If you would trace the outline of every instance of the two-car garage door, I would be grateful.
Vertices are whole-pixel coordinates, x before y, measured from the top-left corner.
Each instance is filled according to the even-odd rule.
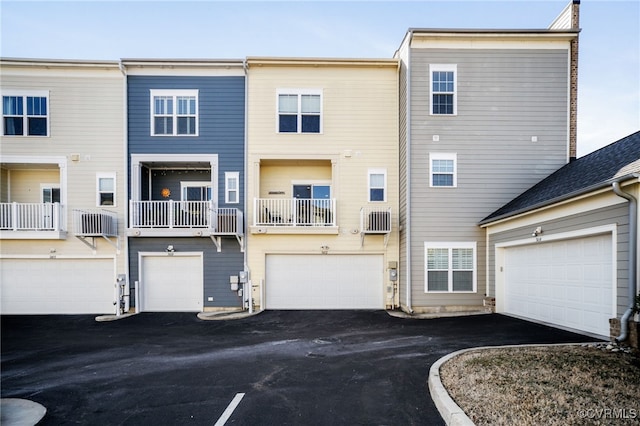
[[[529,245],[505,248],[504,259],[505,271],[504,290],[505,312],[566,327],[602,335],[609,335],[608,320],[614,316],[614,279],[612,253],[612,234],[593,236],[549,242],[541,242]]]
[[[283,254],[269,254],[266,259],[266,309],[384,309],[383,291],[383,255],[371,255],[343,254],[339,255]]]

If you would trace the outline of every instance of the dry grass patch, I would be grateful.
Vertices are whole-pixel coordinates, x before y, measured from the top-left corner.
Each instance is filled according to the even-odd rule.
[[[623,424],[627,425],[640,424],[640,360],[637,354],[614,353],[591,346],[555,346],[490,349],[466,352],[451,359],[441,366],[440,377],[449,394],[476,425],[544,425]]]

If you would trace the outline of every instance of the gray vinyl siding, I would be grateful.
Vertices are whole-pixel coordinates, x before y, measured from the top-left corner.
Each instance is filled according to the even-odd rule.
[[[412,282],[414,306],[462,305],[480,305],[486,292],[485,273],[485,233],[476,225],[479,221],[562,166],[567,163],[568,129],[568,52],[564,50],[530,50],[508,49],[486,50],[411,49],[411,246]],[[477,294],[428,294],[424,292],[424,241],[463,242],[477,241]],[[457,68],[457,116],[430,116],[429,64],[455,64]],[[429,188],[429,157],[430,153],[457,153],[457,188]],[[537,136],[537,142],[532,142],[532,136]],[[435,134],[440,141],[432,141]]]
[[[139,280],[139,269],[138,258],[139,252],[159,252],[164,253],[168,245],[173,245],[178,250],[184,252],[203,252],[204,264],[203,276],[204,280],[203,307],[242,307],[241,299],[237,296],[237,292],[231,291],[229,279],[231,275],[237,275],[243,268],[243,254],[240,250],[237,240],[233,237],[222,239],[223,252],[217,252],[216,247],[209,238],[133,238],[129,239],[130,283]],[[214,302],[208,302],[208,297],[214,297]],[[176,291],[179,291],[180,283],[176,283]],[[132,300],[133,304],[138,303]]]
[[[399,287],[400,302],[401,306],[406,305],[407,272],[409,267],[407,249],[407,237],[408,233],[407,224],[407,152],[409,132],[408,127],[409,124],[407,103],[409,98],[408,95],[408,70],[406,62],[408,50],[406,46],[399,51],[400,55],[399,90],[399,196],[399,256],[400,260],[399,271]]]
[[[541,222],[537,225],[542,227],[546,238],[554,234],[607,225],[616,224],[617,241],[613,244],[617,260],[616,270],[617,282],[617,315],[620,316],[628,306],[627,290],[628,286],[628,259],[629,223],[628,202],[571,216],[551,221]],[[489,235],[489,295],[495,295],[495,245],[501,243],[528,238],[531,234],[532,226],[517,228],[507,231]]]

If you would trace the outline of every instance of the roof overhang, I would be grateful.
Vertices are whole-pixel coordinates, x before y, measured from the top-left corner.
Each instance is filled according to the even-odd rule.
[[[248,67],[253,67],[272,66],[276,67],[280,66],[284,67],[288,66],[307,67],[388,67],[397,68],[399,64],[399,60],[392,58],[315,58],[311,57],[307,58],[299,57],[247,57],[247,63]]]

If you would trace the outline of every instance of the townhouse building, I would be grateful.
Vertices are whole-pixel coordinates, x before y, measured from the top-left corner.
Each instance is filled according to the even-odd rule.
[[[486,296],[493,297],[488,274],[486,232],[477,224],[488,215],[575,158],[577,77],[578,1],[573,1],[548,28],[536,30],[409,29],[395,55],[400,60],[400,196],[400,292],[402,309],[411,312],[479,311],[483,309]]]
[[[126,291],[126,242],[124,237],[126,204],[124,109],[125,80],[117,61],[81,61],[18,59],[3,58],[0,62],[0,92],[3,116],[0,134],[0,311],[4,314],[96,313],[115,314],[128,309],[127,299],[120,295]]]
[[[238,283],[239,272],[244,270],[244,250],[245,77],[242,60],[162,60],[122,59],[127,81],[127,124],[128,214],[127,229],[129,273],[136,312],[149,311],[204,311],[212,309],[240,308],[244,306],[242,288]]]
[[[258,309],[383,309],[397,306],[396,275],[398,268],[398,61],[394,59],[351,59],[263,58],[247,58],[248,79],[247,188],[248,205],[247,260],[252,290],[252,303]]]

